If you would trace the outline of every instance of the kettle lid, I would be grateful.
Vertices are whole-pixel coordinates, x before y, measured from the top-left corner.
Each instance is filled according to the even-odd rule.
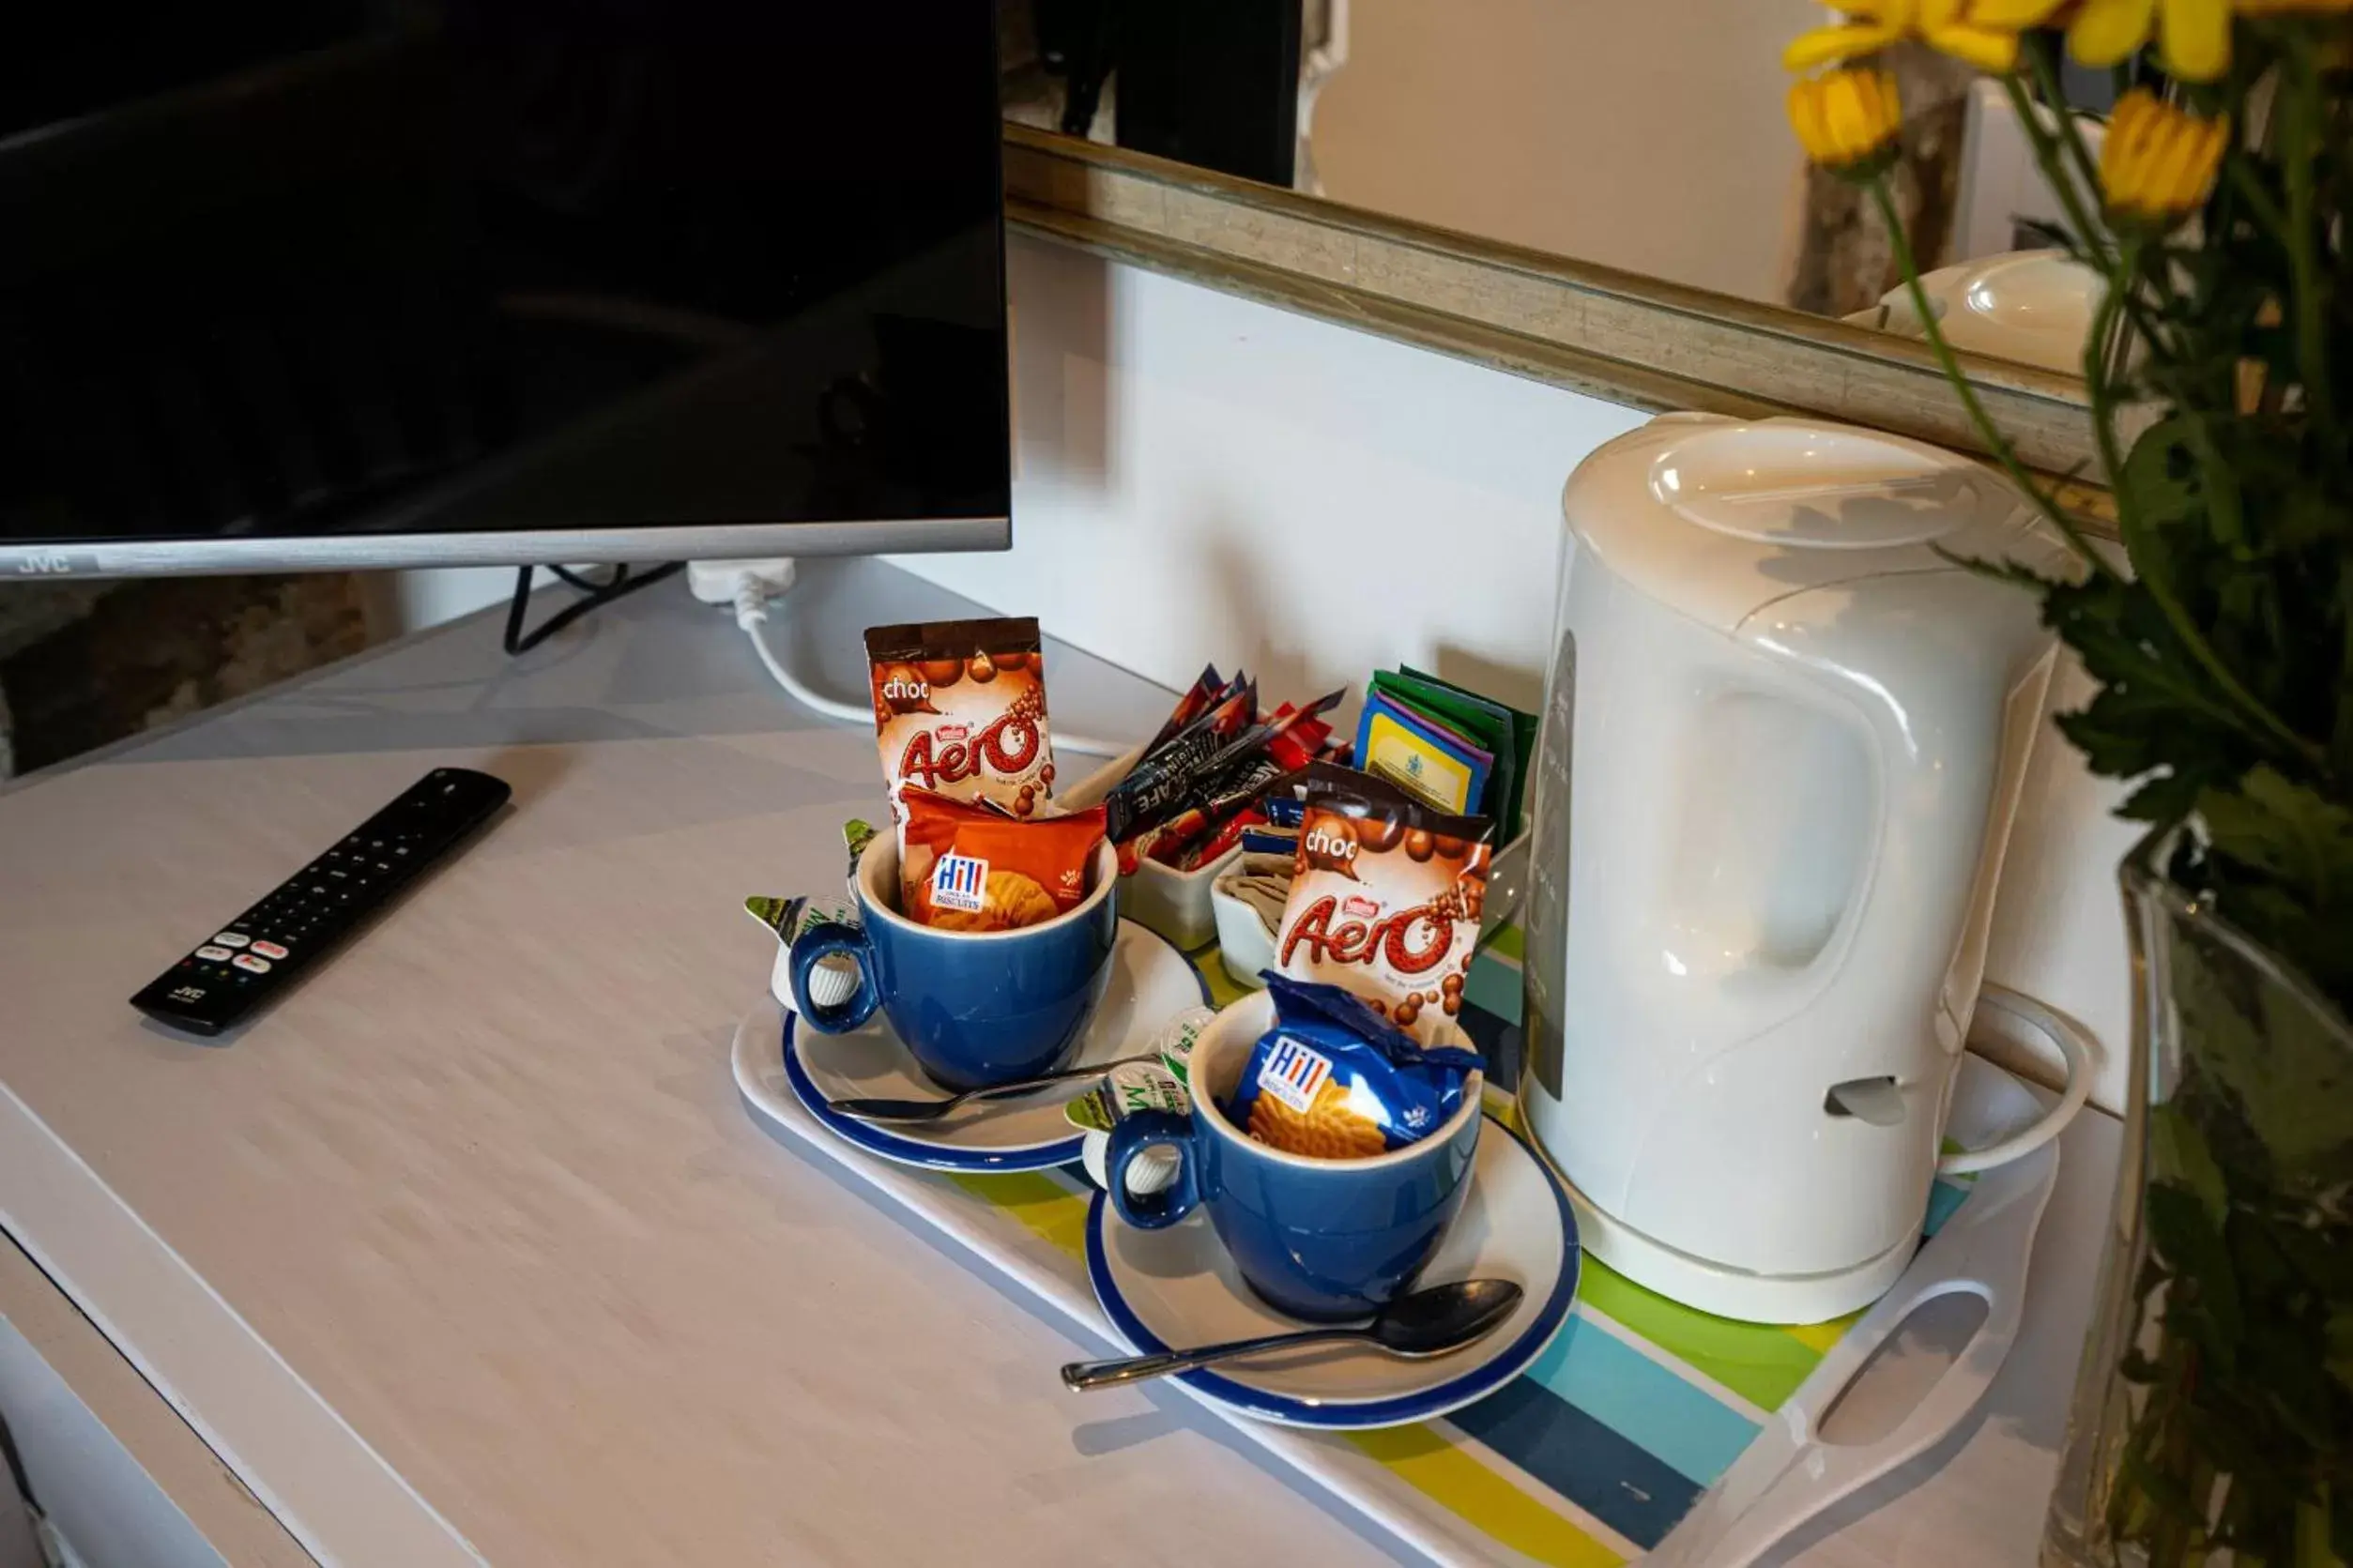
[[[2065,373],[2077,374],[2089,327],[2105,291],[2103,275],[2059,251],[2047,249],[2009,252],[1966,261],[1922,275],[1919,282],[1934,307],[1948,343],[1956,348],[1989,354]],[[1899,285],[1883,296],[1877,310],[1846,318],[1872,325],[1884,316],[1884,329],[1918,339],[1924,332],[1906,286]]]
[[[2055,545],[2015,489],[1974,462],[1918,441],[1819,420],[1787,417],[1745,422],[1711,415],[1669,414],[1595,450],[1571,476],[1562,497],[1566,519],[1581,542],[1613,571],[1651,597],[1728,632],[1763,604],[1811,588],[1888,574],[1962,570],[1940,551],[1966,559],[2019,558],[2048,567]]]

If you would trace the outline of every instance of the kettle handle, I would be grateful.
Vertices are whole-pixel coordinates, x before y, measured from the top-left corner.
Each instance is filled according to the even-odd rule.
[[[1857,976],[1916,976],[1933,967],[1943,975],[1936,1035],[1948,1053],[1964,1047],[1969,1005],[1980,984],[1994,894],[2054,662],[2029,603],[1954,601],[1953,572],[1929,571],[1878,576],[1866,595],[1850,585],[1801,589],[1744,622],[1742,638],[1817,693],[1838,693],[1868,738],[1878,790],[1878,813],[1869,867],[1838,923],[1838,967]]]

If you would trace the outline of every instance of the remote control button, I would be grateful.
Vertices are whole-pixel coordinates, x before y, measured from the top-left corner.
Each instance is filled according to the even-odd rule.
[[[231,960],[232,951],[226,947],[208,944],[199,947],[193,955],[198,959],[216,962]]]
[[[250,939],[246,934],[234,931],[224,931],[216,935],[211,944],[223,948],[235,949],[247,946]]]
[[[236,967],[257,974],[269,972],[273,966],[269,961],[257,957],[251,953],[237,953],[231,961]]]
[[[288,956],[288,950],[276,942],[267,940],[259,940],[252,943],[252,951],[263,958],[270,960],[282,960]]]

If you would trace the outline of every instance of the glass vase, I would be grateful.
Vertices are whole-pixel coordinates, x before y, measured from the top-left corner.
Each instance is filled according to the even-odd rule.
[[[2293,971],[2166,875],[2193,830],[2177,828],[2145,839],[2120,871],[2134,968],[2133,1035],[2119,1187],[2042,1552],[2043,1568],[2179,1568],[2190,1563],[2326,1568],[2353,1563],[2353,1029]]]

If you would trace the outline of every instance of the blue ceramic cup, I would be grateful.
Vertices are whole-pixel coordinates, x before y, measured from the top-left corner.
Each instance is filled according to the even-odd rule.
[[[1481,1076],[1467,1081],[1462,1107],[1432,1134],[1412,1145],[1372,1158],[1318,1159],[1277,1150],[1248,1137],[1217,1108],[1235,1088],[1254,1043],[1274,1022],[1273,999],[1261,991],[1224,1008],[1197,1042],[1188,1065],[1194,1108],[1188,1117],[1150,1110],[1128,1115],[1110,1133],[1105,1165],[1108,1197],[1121,1220],[1141,1228],[1166,1227],[1202,1207],[1245,1282],[1276,1310],[1308,1321],[1338,1321],[1368,1317],[1407,1289],[1436,1252],[1467,1195],[1481,1121]],[[1128,1162],[1156,1146],[1174,1149],[1181,1166],[1168,1188],[1143,1196],[1127,1190]]]
[[[1117,928],[1117,857],[1108,842],[1094,855],[1090,893],[1077,907],[1040,924],[1003,933],[935,930],[901,915],[895,834],[879,833],[861,857],[854,887],[863,929],[828,922],[809,928],[792,945],[789,977],[800,1019],[822,1033],[841,1033],[863,1026],[879,1006],[924,1072],[945,1088],[958,1091],[1008,1083],[1052,1073],[1067,1063],[1108,983]],[[852,957],[859,970],[858,988],[848,999],[826,1007],[812,1003],[810,979],[816,965],[835,954]]]

